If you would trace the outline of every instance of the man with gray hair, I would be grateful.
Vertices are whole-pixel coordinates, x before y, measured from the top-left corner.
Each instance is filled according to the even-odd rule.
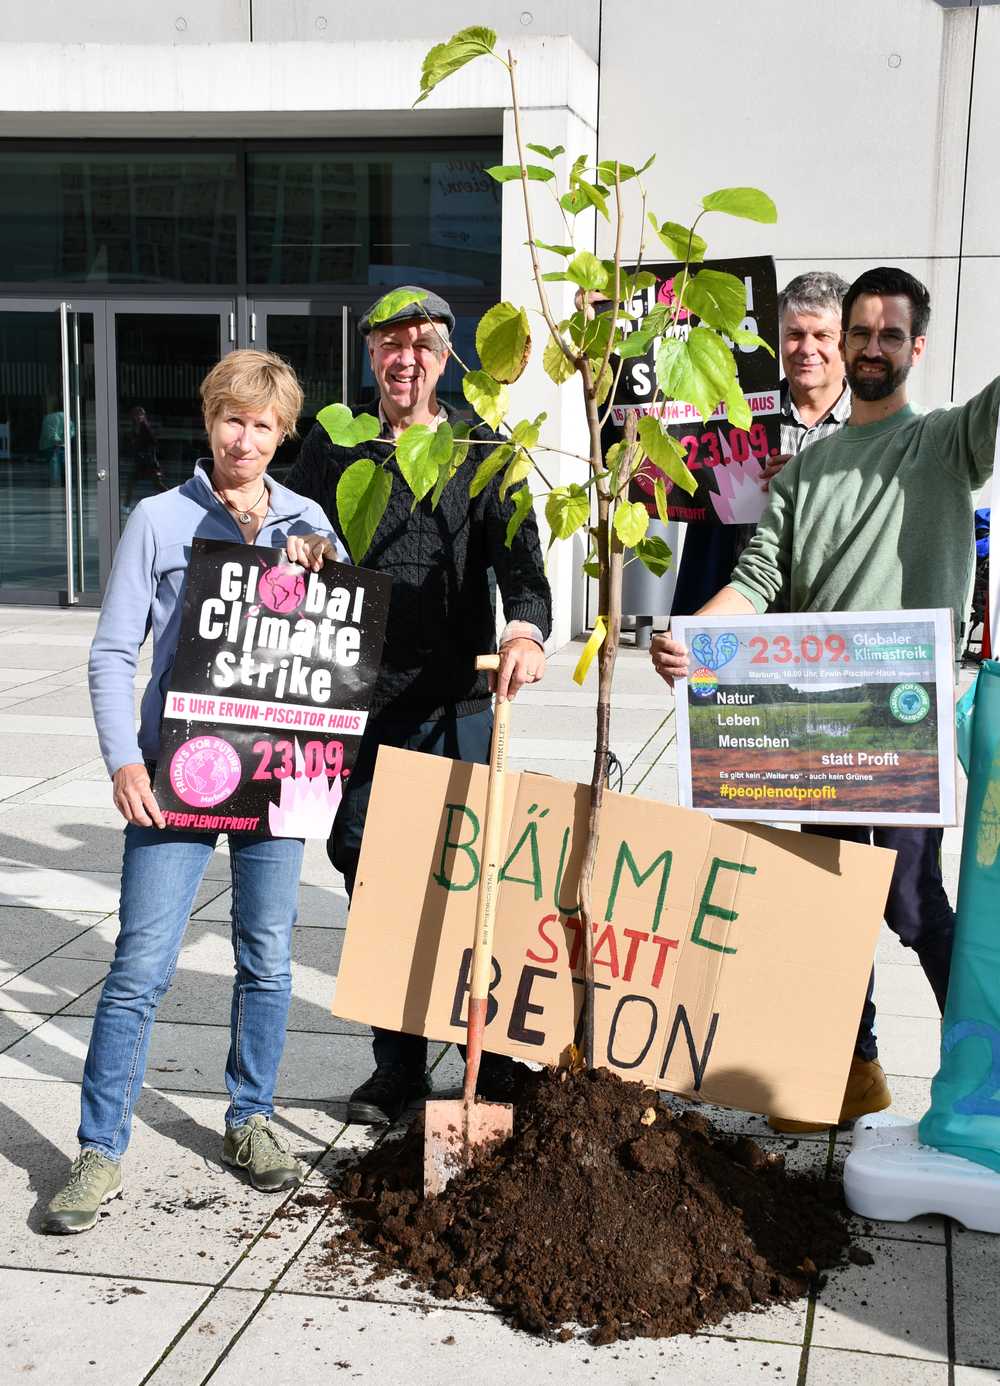
[[[475,656],[494,650],[497,632],[488,572],[494,571],[508,622],[499,638],[498,698],[513,698],[521,686],[541,680],[545,667],[544,642],[551,630],[551,601],[534,515],[531,511],[507,548],[506,529],[514,510],[514,492],[500,496],[502,469],[476,497],[469,496],[469,467],[458,472],[445,486],[434,509],[429,496],[416,505],[395,461],[388,462],[393,441],[411,424],[435,429],[451,415],[436,393],[447,364],[455,319],[449,304],[436,293],[418,289],[421,299],[372,324],[376,301],[360,321],[379,397],[354,411],[379,412],[381,436],[352,448],[334,445],[320,424],[313,427],[287,480],[289,488],[307,497],[323,497],[334,527],[339,529],[336,488],[348,465],[363,457],[385,466],[392,483],[389,502],[362,563],[392,578],[383,660],[373,693],[369,721],[328,844],[329,859],[343,873],[348,894],[353,893],[378,746],[389,745],[471,762],[489,762],[492,713],[487,675],[475,672]],[[394,1121],[409,1102],[426,1094],[427,1041],[420,1036],[374,1029],[375,1072],[350,1095],[346,1118],[363,1124]],[[517,1065],[506,1057],[485,1053],[477,1091],[488,1101],[510,1101],[516,1090]],[[479,422],[471,429],[473,468],[503,439]]]
[[[848,289],[847,283],[833,272],[810,271],[793,278],[779,295],[779,347],[782,366],[780,452],[765,463],[761,484],[766,491],[772,478],[804,447],[841,429],[850,414],[850,392],[844,377],[844,365],[840,350],[841,302]],[[757,527],[753,524],[724,526],[690,525],[686,536],[672,604],[672,615],[688,615],[698,610],[725,582]]]
[[[781,389],[781,455],[771,459],[765,468],[764,486],[805,446],[840,429],[850,414],[850,392],[844,377],[844,364],[840,349],[841,329],[841,304],[849,286],[839,275],[825,271],[809,271],[792,279],[778,297],[781,364],[784,374]]]

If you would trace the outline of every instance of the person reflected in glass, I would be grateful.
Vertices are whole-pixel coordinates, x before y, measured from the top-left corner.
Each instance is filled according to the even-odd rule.
[[[129,410],[130,431],[128,439],[128,448],[131,458],[128,488],[125,503],[125,515],[131,512],[137,485],[144,490],[167,490],[158,456],[157,440],[145,408],[141,405],[136,405]]]
[[[215,366],[201,384],[201,397],[210,450],[184,484],[139,501],[127,524],[117,551],[90,657],[90,691],[101,751],[113,783],[113,801],[125,820],[119,932],[113,961],[98,1002],[83,1075],[78,1154],[67,1182],[49,1204],[42,1231],[75,1234],[95,1225],[101,1204],[122,1194],[121,1168],[143,1079],[157,1007],[170,984],[195,897],[217,843],[218,833],[166,830],[153,785],[165,691],[170,687],[192,540],[198,538],[284,549],[290,561],[317,571],[332,528],[321,507],[271,480],[266,471],[280,441],[295,432],[303,395],[292,368],[271,353],[236,350]],[[235,961],[230,1044],[225,1076],[229,1097],[221,1157],[261,1191],[274,1192],[299,1182],[302,1168],[272,1123],[274,1085],[284,1044],[290,993],[290,940],[296,913],[303,841],[232,832],[228,836],[232,881],[232,936]],[[133,687],[141,647],[152,630],[152,667],[136,732]]]

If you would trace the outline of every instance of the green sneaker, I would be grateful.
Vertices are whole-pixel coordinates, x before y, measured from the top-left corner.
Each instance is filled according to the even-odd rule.
[[[252,1185],[260,1191],[274,1192],[302,1183],[303,1171],[297,1159],[291,1154],[287,1141],[276,1132],[267,1118],[261,1114],[255,1114],[245,1124],[238,1127],[226,1126],[222,1157],[224,1164],[246,1171]]]
[[[122,1195],[123,1191],[120,1162],[114,1162],[93,1149],[83,1149],[72,1165],[69,1180],[50,1202],[42,1228],[43,1232],[53,1234],[72,1234],[84,1232],[95,1225],[101,1205]]]

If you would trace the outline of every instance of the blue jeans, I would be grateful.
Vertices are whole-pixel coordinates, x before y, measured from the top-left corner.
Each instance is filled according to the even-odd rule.
[[[489,763],[493,719],[492,710],[488,709],[460,717],[452,713],[431,721],[413,723],[384,721],[373,725],[363,736],[355,765],[347,782],[328,845],[328,855],[334,866],[343,873],[348,896],[352,895],[357,872],[364,828],[371,792],[378,746],[387,745],[474,763]],[[376,1065],[423,1071],[426,1064],[427,1042],[423,1036],[401,1034],[373,1026],[373,1048]]]
[[[944,888],[940,864],[943,830],[938,828],[807,824],[802,830],[822,836],[895,850],[897,855],[885,908],[885,921],[902,942],[915,951],[943,1014],[948,989],[955,919]],[[856,1043],[856,1054],[871,1061],[879,1056],[875,1033],[874,968],[870,976]]]
[[[218,834],[170,832],[128,824],[125,830],[119,931],[115,957],[98,1001],[83,1077],[79,1142],[117,1161],[128,1145],[134,1108],[142,1085],[156,1010],[171,981],[195,897],[216,843]],[[290,966],[291,931],[296,918],[303,843],[294,839],[273,839],[247,834],[229,834],[232,875],[232,937],[236,970],[231,1011],[231,1040],[225,1075],[230,1098],[225,1122],[240,1126],[256,1113],[271,1115],[276,1075],[283,1050],[291,989]]]

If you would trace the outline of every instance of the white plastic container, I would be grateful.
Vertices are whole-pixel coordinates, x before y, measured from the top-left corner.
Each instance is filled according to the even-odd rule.
[[[987,1167],[920,1143],[918,1125],[885,1112],[860,1119],[855,1126],[852,1151],[845,1164],[844,1187],[846,1201],[854,1213],[872,1220],[905,1222],[917,1216],[937,1214],[951,1217],[971,1230],[1000,1234],[1000,1175]]]

